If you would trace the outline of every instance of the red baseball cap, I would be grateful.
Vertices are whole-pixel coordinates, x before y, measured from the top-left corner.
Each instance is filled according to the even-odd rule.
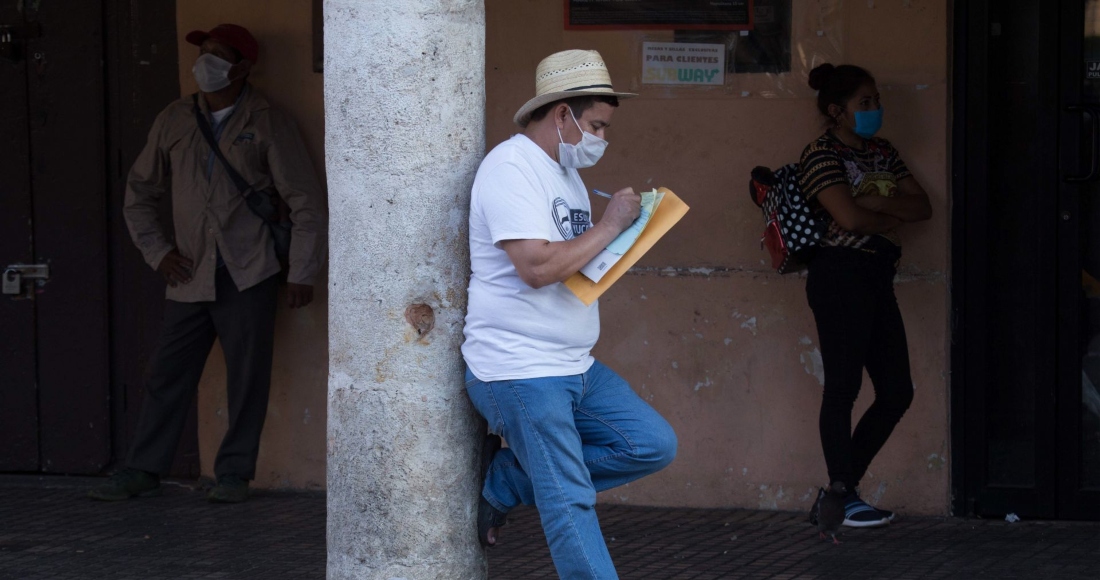
[[[248,30],[241,26],[233,24],[220,24],[208,31],[195,30],[186,35],[185,40],[193,45],[200,46],[208,39],[213,39],[233,48],[239,52],[241,56],[255,64],[258,60],[259,44]]]

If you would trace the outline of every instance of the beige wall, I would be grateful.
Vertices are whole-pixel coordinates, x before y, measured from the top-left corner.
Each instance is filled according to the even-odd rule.
[[[565,32],[560,0],[487,0],[487,141],[492,147],[516,131],[511,115],[533,92],[533,70],[542,56],[567,48],[595,48],[605,56],[618,88],[642,93],[617,110],[605,160],[582,174],[589,186],[601,188],[669,186],[692,206],[691,212],[641,263],[650,271],[625,277],[601,300],[603,333],[595,354],[621,373],[676,427],[681,442],[678,460],[661,474],[602,495],[601,501],[660,505],[735,506],[801,510],[810,507],[812,490],[826,479],[816,427],[820,390],[815,365],[817,337],[804,295],[804,278],[770,273],[758,244],[763,220],[745,193],[749,169],[758,164],[774,166],[796,160],[802,148],[819,133],[821,125],[803,75],[824,57],[867,66],[878,79],[887,113],[883,135],[893,141],[931,197],[937,214],[931,222],[904,229],[906,248],[897,290],[908,332],[916,393],[914,405],[873,465],[863,485],[867,499],[910,513],[945,513],[948,509],[947,331],[948,97],[948,9],[945,3],[920,0],[869,3],[832,0],[795,0],[795,69],[789,76],[738,75],[719,88],[658,88],[639,84],[641,41],[669,39],[669,32]],[[272,398],[260,456],[257,485],[280,487],[324,486],[326,349],[326,293],[322,282],[316,304],[302,311],[280,310]],[[319,171],[323,169],[322,77],[310,69],[310,0],[191,0],[179,3],[181,85],[185,93],[195,90],[189,72],[197,50],[181,42],[186,31],[228,21],[248,26],[263,45],[254,83],[297,119]],[[208,474],[225,425],[223,360],[216,350],[200,388],[200,436],[204,474]],[[869,383],[856,407],[859,413],[869,404]]]
[[[280,294],[271,397],[260,450],[255,485],[262,487],[322,488],[325,484],[325,449],[327,394],[327,284],[323,275],[315,287],[315,302],[307,308],[291,311],[285,307],[285,296]],[[181,92],[188,95],[197,89],[190,71],[199,49],[182,40],[189,30],[208,29],[220,23],[234,23],[247,27],[261,44],[259,60],[250,80],[275,105],[294,117],[323,183],[324,164],[323,75],[312,72],[311,0],[188,0],[177,3]],[[213,476],[213,461],[227,426],[224,360],[220,347],[216,347],[199,387],[199,433],[202,474]]]
[[[671,421],[681,438],[678,459],[660,474],[602,495],[601,501],[661,505],[724,506],[801,510],[810,508],[813,491],[827,480],[817,430],[820,393],[817,335],[804,293],[804,277],[775,275],[763,264],[761,212],[747,200],[747,178],[753,165],[776,166],[797,160],[802,149],[822,128],[804,73],[824,58],[864,65],[877,77],[887,112],[883,135],[893,141],[931,197],[936,214],[931,222],[903,229],[906,247],[897,292],[907,327],[916,393],[912,408],[873,464],[863,484],[865,498],[908,513],[945,513],[948,509],[947,331],[948,97],[947,3],[926,1],[854,2],[795,0],[793,74],[780,76],[738,75],[717,88],[672,88],[641,85],[641,42],[671,40],[671,33],[655,31],[597,32],[564,31],[561,1],[487,0],[488,145],[492,147],[516,131],[511,114],[534,93],[533,72],[539,60],[554,50],[592,47],[605,57],[617,88],[641,93],[616,111],[604,161],[581,174],[589,186],[603,189],[669,187],[693,207],[686,217],[641,263],[649,272],[625,276],[601,299],[602,333],[595,354],[628,379],[642,396]],[[871,402],[869,383],[856,406],[860,413]],[[596,216],[605,203],[594,200]]]

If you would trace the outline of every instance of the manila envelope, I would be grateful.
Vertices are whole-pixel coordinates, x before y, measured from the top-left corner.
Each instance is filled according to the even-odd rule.
[[[589,278],[578,272],[574,274],[563,283],[586,305],[590,305],[595,301],[648,251],[666,233],[686,214],[689,208],[683,201],[670,190],[662,187],[657,189],[664,194],[664,198],[646,226],[631,248],[621,258],[602,278],[599,283],[592,282]]]

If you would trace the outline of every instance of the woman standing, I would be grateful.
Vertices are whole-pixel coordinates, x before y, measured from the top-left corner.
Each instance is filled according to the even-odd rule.
[[[841,482],[846,490],[844,526],[871,527],[888,524],[895,514],[871,507],[860,499],[857,491],[861,478],[911,403],[913,392],[905,332],[892,285],[902,250],[895,229],[903,223],[927,220],[932,215],[928,197],[889,142],[874,135],[882,125],[883,111],[874,78],[859,66],[822,64],[811,71],[808,84],[817,91],[818,110],[827,118],[828,130],[804,150],[801,160],[800,184],[805,195],[826,226],[825,233],[809,265],[806,295],[816,321],[824,368],[824,393],[819,419],[819,430],[830,482]],[[874,385],[875,401],[852,430],[852,410],[861,386],[864,367]]]

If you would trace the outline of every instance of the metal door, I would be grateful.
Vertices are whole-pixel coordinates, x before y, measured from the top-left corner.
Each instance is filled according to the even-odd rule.
[[[1059,327],[1058,425],[1057,444],[1059,465],[1058,514],[1064,518],[1100,519],[1100,0],[1063,0],[1060,67],[1061,144],[1061,185],[1058,198]]]
[[[977,0],[956,5],[956,39],[953,249],[952,439],[956,458],[953,479],[956,512],[998,516],[1010,513],[1033,518],[1100,519],[1100,354],[1100,156],[1100,46],[1093,46],[1100,31],[1096,0]]]

